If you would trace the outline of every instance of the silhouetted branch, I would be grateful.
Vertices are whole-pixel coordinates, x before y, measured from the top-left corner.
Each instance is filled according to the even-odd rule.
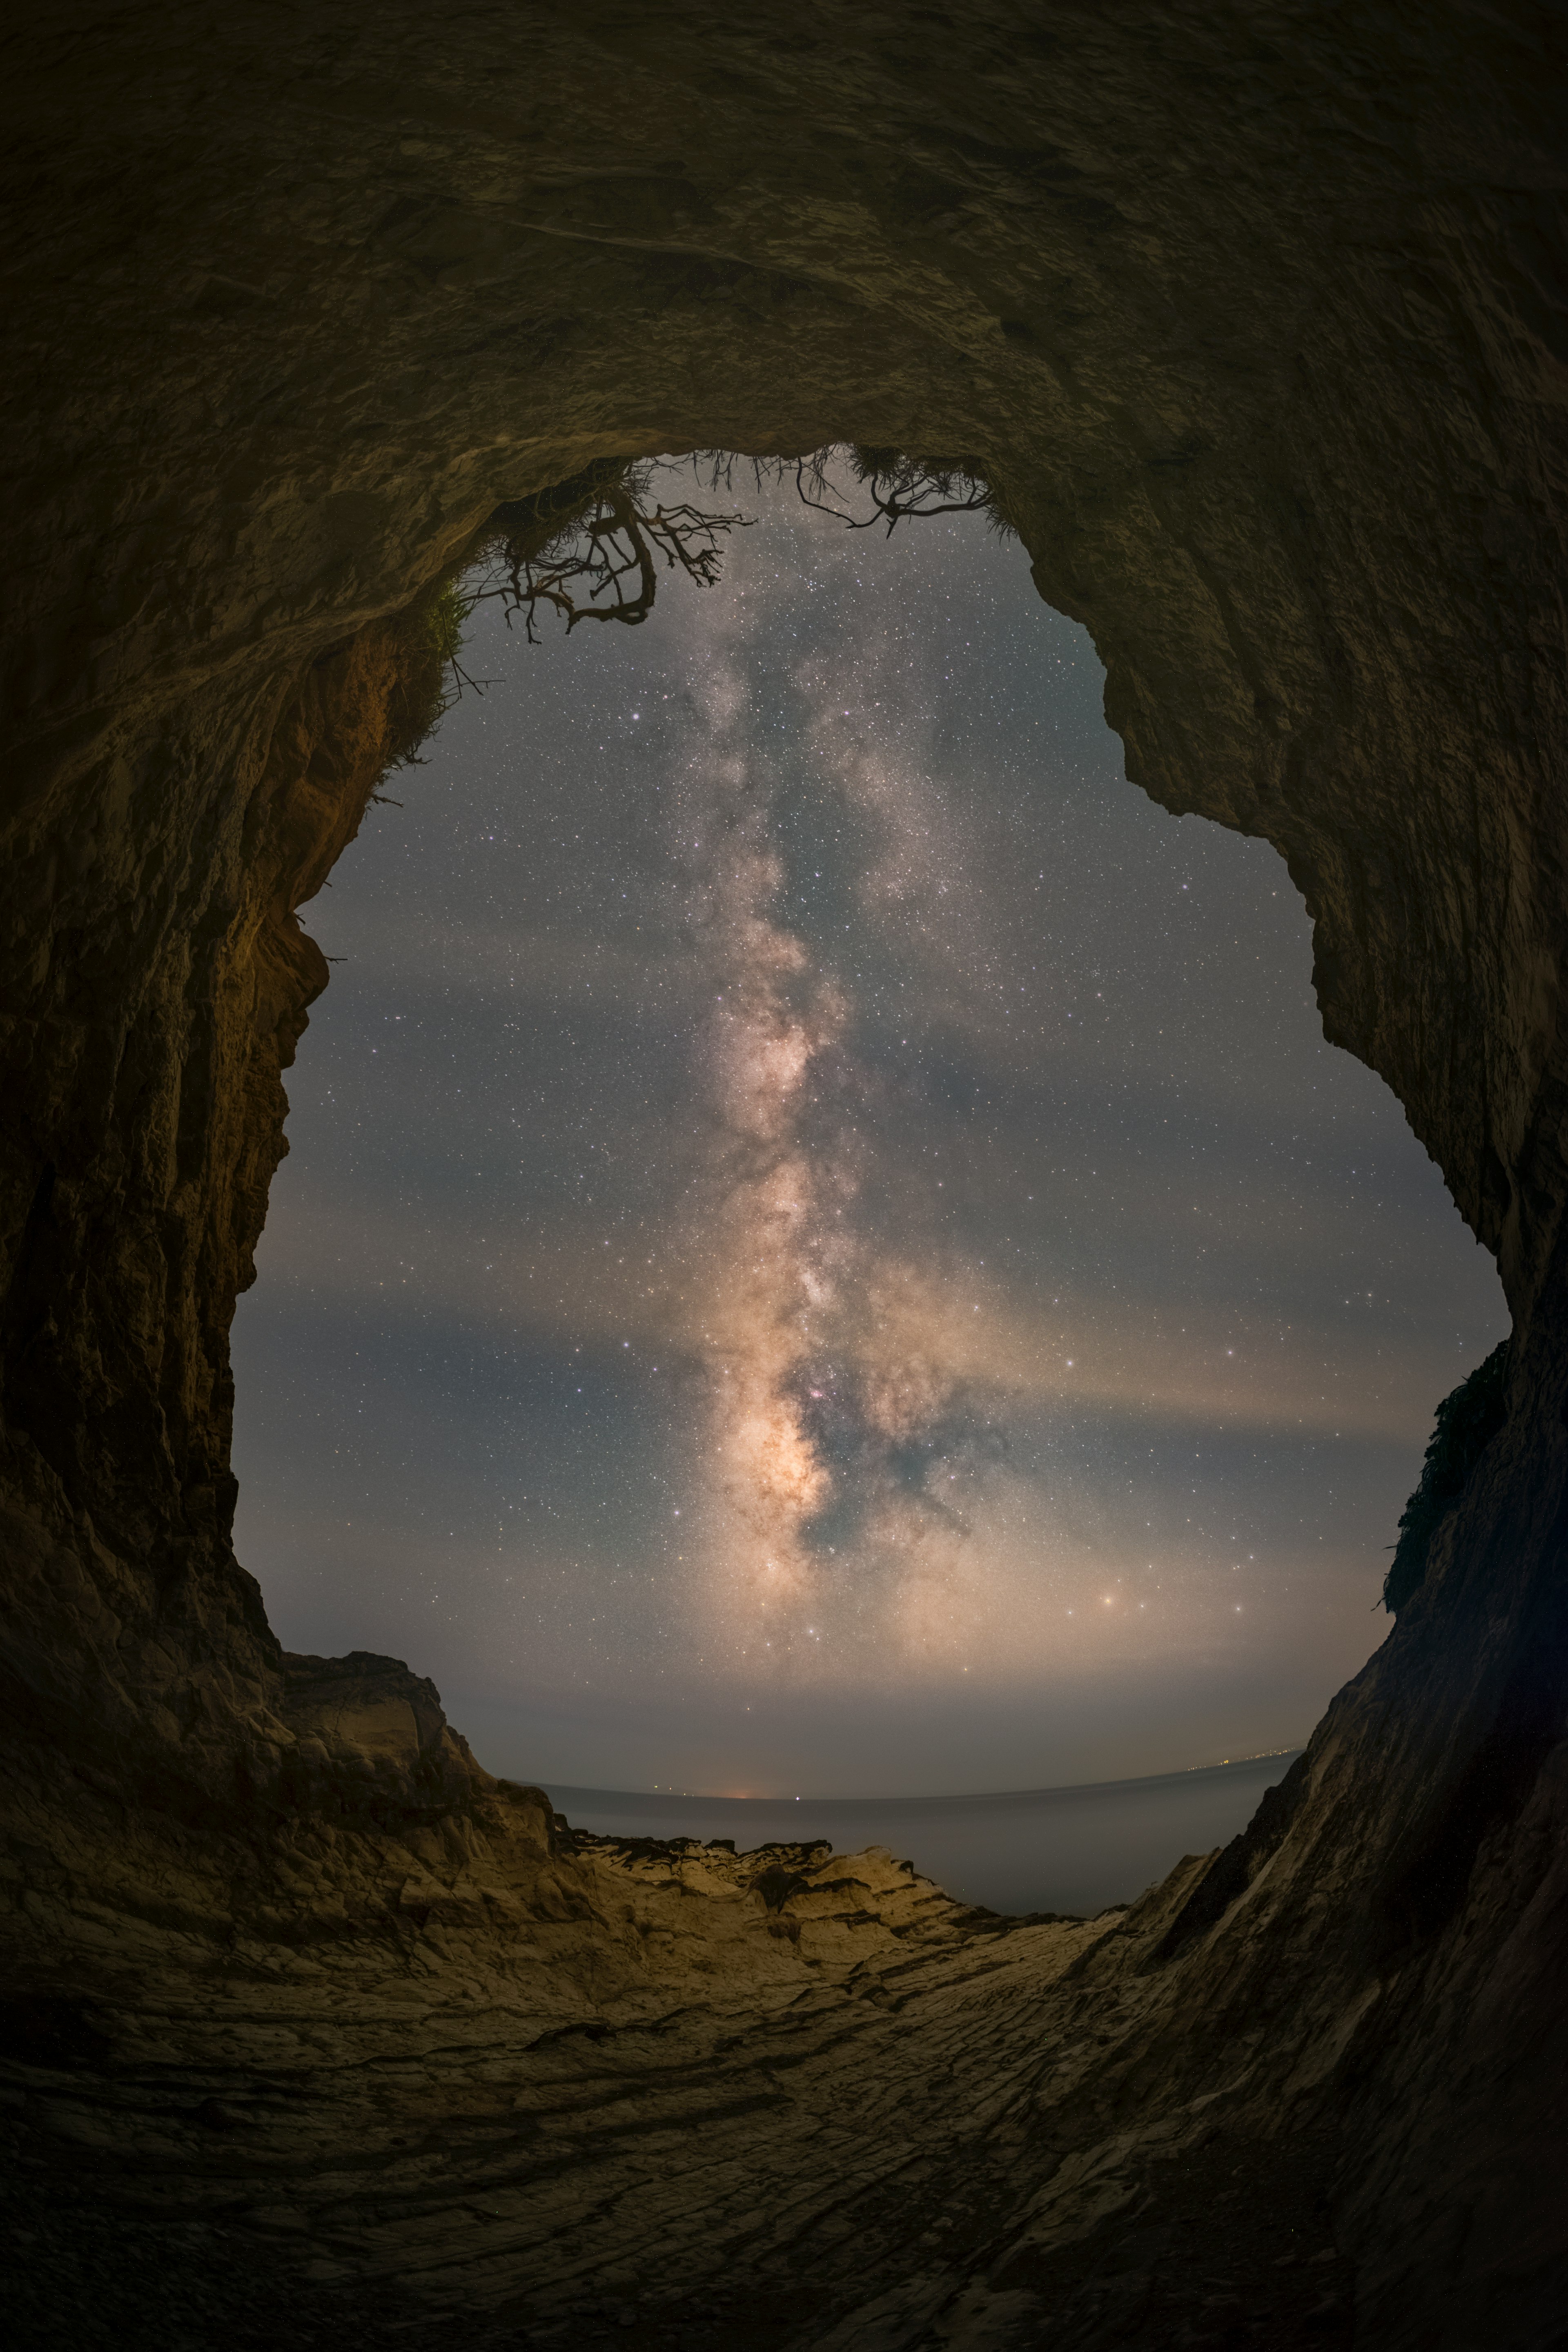
[[[842,521],[847,529],[863,530],[883,521],[890,533],[900,521],[957,512],[984,512],[994,529],[1006,535],[1010,530],[978,460],[964,457],[950,465],[911,457],[894,450],[849,444],[795,459],[752,458],[749,462],[757,485],[793,477],[802,503]],[[693,455],[692,469],[713,488],[733,487],[734,453],[705,450]],[[852,493],[840,488],[834,472],[847,467],[870,500],[870,513],[856,513],[850,503]]]
[[[583,621],[639,625],[653,610],[660,571],[679,569],[700,587],[714,585],[720,575],[722,544],[730,533],[755,520],[736,509],[720,511],[685,501],[668,506],[652,501],[652,485],[663,468],[655,461],[599,460],[571,480],[498,510],[487,572],[463,594],[459,619],[479,602],[499,600],[509,624],[521,613],[528,640],[536,643],[541,612],[556,611],[570,632]],[[946,465],[906,457],[901,452],[850,445],[797,459],[737,458],[732,452],[695,452],[689,461],[695,478],[713,492],[733,492],[736,464],[749,465],[756,485],[793,478],[802,502],[858,530],[949,513],[984,511],[999,530],[1007,528],[977,461],[965,458]],[[869,501],[869,512],[858,512],[835,476],[847,468]],[[454,646],[442,648],[460,691],[471,684],[457,663]]]
[[[990,486],[965,467],[942,468],[929,467],[894,452],[854,450],[848,454],[859,485],[871,499],[872,512],[858,516],[837,501],[840,497],[821,458],[795,462],[796,490],[805,504],[837,517],[851,530],[863,530],[885,520],[889,536],[900,521],[956,512],[994,511]]]
[[[699,586],[713,585],[719,577],[721,542],[733,529],[748,527],[750,519],[738,512],[709,512],[686,502],[668,507],[648,504],[647,493],[655,468],[640,464],[593,483],[580,505],[542,545],[538,538],[538,519],[530,509],[524,528],[510,530],[497,545],[491,570],[471,601],[502,600],[508,623],[521,611],[529,642],[537,642],[537,614],[543,605],[562,614],[568,633],[583,620],[640,625],[655,603],[660,558],[666,570],[679,569]]]

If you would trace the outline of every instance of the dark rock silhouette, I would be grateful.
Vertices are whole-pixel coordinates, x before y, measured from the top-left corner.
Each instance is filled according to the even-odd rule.
[[[1434,1433],[1426,1451],[1422,1476],[1399,1521],[1399,1536],[1384,1589],[1384,1605],[1393,1614],[1402,1608],[1421,1583],[1433,1538],[1444,1517],[1456,1507],[1482,1453],[1507,1419],[1508,1342],[1502,1342],[1436,1408]]]
[[[161,2326],[268,2343],[322,2312],[347,2342],[451,2341],[447,2313],[564,2343],[629,2309],[647,2341],[799,2346],[1347,2341],[1401,2347],[1550,2345],[1565,2303],[1559,2135],[1568,2105],[1564,1166],[1563,173],[1561,22],[1552,9],[975,0],[961,12],[815,1],[430,10],[391,0],[127,11],[68,0],[14,37],[6,81],[8,511],[0,1139],[8,2053],[40,2328],[121,2296],[118,2341],[142,2341],[136,2246],[163,2249]],[[620,1853],[562,1836],[542,1797],[490,1782],[395,1661],[285,1659],[230,1545],[228,1328],[281,1150],[282,1079],[327,967],[298,923],[400,744],[422,599],[495,511],[611,458],[698,446],[795,455],[837,438],[985,469],[1051,603],[1092,629],[1131,775],[1162,802],[1274,841],[1311,909],[1325,1031],[1386,1077],[1501,1273],[1514,1318],[1502,1414],[1380,1652],[1332,1705],[1272,1826],[1220,1880],[1196,1857],[1134,1913],[1092,1927],[977,1921],[877,1857],[815,1864],[745,1857]]]

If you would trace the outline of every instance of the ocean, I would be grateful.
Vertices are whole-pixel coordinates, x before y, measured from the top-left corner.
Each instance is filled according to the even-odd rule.
[[[1185,1855],[1221,1846],[1244,1828],[1267,1788],[1279,1780],[1300,1750],[1180,1772],[1105,1783],[982,1795],[878,1799],[744,1799],[550,1786],[547,1793],[574,1826],[603,1834],[658,1838],[731,1839],[740,1853],[776,1841],[827,1840],[841,1854],[879,1845],[961,1900],[1009,1914],[1047,1911],[1090,1916],[1114,1904],[1131,1902]]]

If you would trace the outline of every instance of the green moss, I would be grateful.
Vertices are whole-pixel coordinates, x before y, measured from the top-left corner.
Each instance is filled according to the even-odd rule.
[[[402,618],[397,626],[399,651],[397,689],[387,715],[392,753],[387,772],[416,761],[422,746],[458,692],[457,664],[471,600],[465,598],[456,575],[437,583]]]
[[[465,625],[474,601],[472,597],[465,594],[456,580],[450,580],[441,587],[426,615],[426,630],[431,652],[443,666],[455,662],[461,647]]]
[[[1384,1605],[1393,1614],[1406,1603],[1424,1580],[1432,1537],[1463,1491],[1475,1463],[1505,1418],[1504,1389],[1509,1343],[1504,1341],[1437,1407],[1433,1435],[1426,1450],[1421,1480],[1399,1521],[1399,1540],[1384,1587]]]
[[[471,681],[462,667],[461,656],[467,625],[485,588],[484,564],[505,551],[536,558],[552,544],[568,540],[607,488],[624,481],[633,470],[630,460],[617,458],[600,461],[564,482],[499,509],[459,560],[409,608],[397,626],[402,642],[398,694],[389,718],[393,746],[387,772],[417,761],[423,745]]]
[[[598,459],[561,483],[499,507],[457,563],[410,608],[398,625],[400,685],[389,715],[390,771],[416,761],[423,744],[471,680],[460,662],[466,626],[478,603],[499,594],[524,614],[526,635],[533,636],[536,601],[584,618],[623,557],[633,570],[627,545],[643,554],[640,593],[608,597],[595,617],[638,620],[652,602],[655,557],[706,583],[717,577],[719,537],[746,519],[679,505],[667,515],[644,509],[644,495],[662,472],[657,461],[614,457]],[[731,488],[736,462],[751,467],[758,481],[795,477],[803,498],[861,529],[958,511],[980,511],[999,532],[1010,528],[978,457],[925,458],[890,448],[857,446],[800,460],[740,460],[723,451],[699,452],[691,463],[714,490]],[[831,468],[840,458],[870,511],[842,505]]]

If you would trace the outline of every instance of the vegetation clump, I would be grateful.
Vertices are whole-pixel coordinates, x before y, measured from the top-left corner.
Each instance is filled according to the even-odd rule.
[[[652,611],[661,571],[679,570],[697,585],[710,586],[720,578],[723,541],[755,520],[735,509],[655,498],[659,480],[675,470],[667,460],[604,460],[554,489],[497,509],[485,555],[489,566],[470,596],[470,604],[499,596],[510,619],[520,612],[531,642],[542,610],[554,609],[570,631],[584,620],[639,625]],[[695,452],[689,461],[694,481],[712,494],[734,491],[735,467],[749,467],[756,485],[794,478],[802,502],[858,530],[957,512],[983,511],[1000,532],[1009,528],[977,458],[936,461],[911,457],[897,450],[850,446],[796,459],[741,458],[723,451]],[[847,469],[855,487],[841,489],[835,475]]]
[[[561,483],[497,508],[479,542],[404,618],[398,707],[389,717],[395,748],[392,767],[417,763],[420,746],[463,691],[481,685],[464,670],[460,658],[465,629],[479,604],[499,599],[510,624],[520,614],[528,641],[536,642],[541,614],[554,611],[569,632],[584,620],[637,625],[651,614],[661,572],[678,569],[700,587],[718,582],[724,540],[753,520],[739,510],[681,499],[667,505],[657,492],[674,470],[668,460],[601,458]],[[858,530],[958,512],[982,511],[1003,534],[1010,529],[978,458],[920,459],[896,450],[851,445],[798,458],[741,458],[723,451],[698,451],[689,460],[694,485],[712,494],[733,492],[735,467],[749,467],[757,486],[793,478],[802,502]]]
[[[1014,532],[980,459],[972,456],[948,460],[915,457],[896,449],[850,444],[843,453],[857,487],[867,493],[872,511],[857,515],[841,498],[831,479],[832,450],[795,464],[797,488],[805,502],[838,516],[851,529],[864,529],[884,522],[889,535],[899,522],[958,512],[982,512],[998,535],[1010,538]]]
[[[468,690],[481,686],[462,666],[461,654],[468,625],[476,606],[488,596],[501,593],[532,610],[527,593],[510,598],[507,576],[512,569],[530,579],[534,566],[560,568],[573,550],[579,559],[571,570],[592,574],[603,540],[605,518],[620,509],[637,468],[629,459],[599,460],[573,478],[495,510],[476,546],[472,541],[458,562],[435,582],[395,625],[397,638],[397,685],[387,719],[391,749],[386,774],[405,766],[421,764],[420,750],[443,716]]]
[[[603,461],[559,489],[501,507],[493,519],[488,565],[471,601],[500,599],[509,622],[521,612],[530,642],[535,642],[540,610],[553,609],[563,618],[568,633],[584,620],[638,625],[648,616],[655,602],[659,569],[679,569],[698,586],[712,585],[719,577],[721,542],[732,530],[748,527],[749,519],[738,512],[708,510],[683,500],[668,506],[652,495],[656,478],[664,469],[656,460]]]
[[[883,522],[889,535],[899,522],[957,512],[982,512],[999,537],[1016,535],[981,459],[972,456],[952,458],[917,457],[894,448],[848,443],[797,458],[740,457],[731,452],[710,450],[695,453],[689,461],[696,475],[712,489],[732,489],[736,467],[750,470],[757,485],[794,478],[801,502],[844,522],[848,529],[864,530]],[[856,511],[856,492],[864,492],[869,511]],[[837,476],[847,469],[853,487],[842,488]]]
[[[458,575],[450,574],[439,581],[395,625],[396,685],[386,714],[391,755],[385,773],[418,762],[420,747],[469,681],[458,662],[464,632],[474,600]]]
[[[1393,1614],[1408,1601],[1425,1577],[1431,1541],[1441,1521],[1457,1502],[1479,1455],[1505,1419],[1504,1388],[1509,1343],[1503,1340],[1438,1406],[1420,1481],[1399,1521],[1399,1538],[1383,1591],[1384,1606]]]

